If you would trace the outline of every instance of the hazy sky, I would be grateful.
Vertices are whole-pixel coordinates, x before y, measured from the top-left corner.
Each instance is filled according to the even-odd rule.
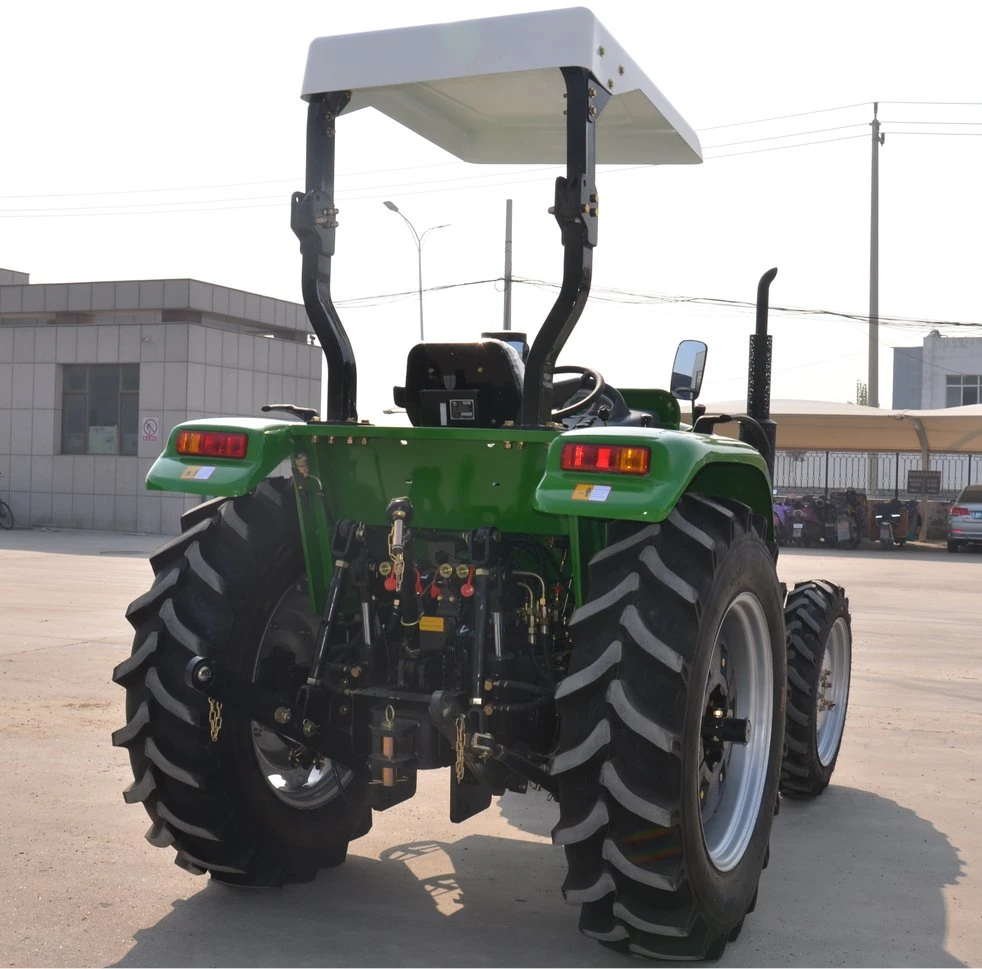
[[[753,300],[759,274],[777,265],[772,304],[864,315],[868,308],[871,101],[878,99],[886,142],[881,151],[880,310],[885,315],[982,323],[978,288],[982,207],[982,103],[978,50],[981,7],[973,2],[732,3],[595,0],[591,8],[696,130],[705,148],[705,165],[601,172],[600,243],[595,254],[595,295],[561,361],[596,366],[616,385],[666,384],[676,342],[686,336],[710,343],[704,400],[738,399],[745,393],[747,336],[753,327],[753,311],[647,299],[660,296]],[[289,226],[289,193],[302,188],[305,106],[298,96],[308,43],[316,36],[561,6],[506,0],[490,5],[418,0],[414,3],[202,2],[72,4],[36,1],[3,5],[0,62],[3,120],[0,164],[0,266],[30,272],[33,282],[188,277],[300,301],[300,252]],[[359,112],[339,124],[337,201],[341,210],[334,290],[358,356],[362,416],[388,404],[418,330],[415,249],[408,228],[381,203],[393,199],[418,228],[452,223],[427,238],[423,282],[429,288],[501,277],[505,198],[515,199],[514,274],[555,284],[562,277],[558,228],[548,214],[555,171],[522,167],[509,178],[505,169],[465,165],[373,112]],[[867,372],[867,324],[833,317],[773,314],[774,396],[848,401]],[[426,293],[426,332],[429,339],[467,339],[501,324],[501,287],[488,283]],[[513,326],[534,333],[553,299],[550,290],[522,283],[513,290]],[[892,346],[918,344],[929,327],[881,327],[880,404],[890,406]],[[344,305],[344,301],[407,291],[405,298]],[[944,333],[982,336],[982,327]]]

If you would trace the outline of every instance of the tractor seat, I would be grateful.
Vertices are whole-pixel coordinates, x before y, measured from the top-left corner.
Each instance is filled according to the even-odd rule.
[[[494,428],[518,419],[522,400],[524,367],[520,354],[511,346],[497,339],[486,339],[479,342],[465,343],[420,343],[413,347],[408,355],[405,387],[394,387],[394,399],[397,406],[404,407],[413,426],[437,427],[441,426]]]

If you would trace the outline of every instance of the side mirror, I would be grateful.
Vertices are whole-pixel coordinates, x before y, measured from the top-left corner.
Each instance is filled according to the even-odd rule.
[[[700,392],[708,349],[705,342],[691,340],[684,340],[679,344],[672,370],[670,390],[673,396],[681,400],[696,400]]]

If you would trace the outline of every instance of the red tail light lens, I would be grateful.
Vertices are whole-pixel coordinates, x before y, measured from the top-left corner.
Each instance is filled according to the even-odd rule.
[[[178,453],[186,456],[241,459],[246,457],[248,446],[248,435],[244,433],[211,431],[184,430],[178,433],[176,449]]]
[[[650,465],[650,448],[640,446],[624,446],[582,443],[568,443],[563,445],[561,456],[561,469],[568,470],[643,475],[648,473]]]
[[[952,517],[960,516],[969,517],[970,515],[970,510],[965,507],[957,506],[952,508],[950,515]]]

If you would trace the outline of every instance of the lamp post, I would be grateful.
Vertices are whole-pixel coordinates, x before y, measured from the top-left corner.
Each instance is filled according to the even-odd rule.
[[[386,208],[398,215],[404,220],[412,233],[417,250],[418,260],[418,289],[420,336],[420,342],[424,340],[423,295],[422,272],[422,247],[426,237],[431,231],[450,226],[445,224],[429,227],[420,235],[410,221],[400,210],[395,203],[387,199],[383,203]]]

